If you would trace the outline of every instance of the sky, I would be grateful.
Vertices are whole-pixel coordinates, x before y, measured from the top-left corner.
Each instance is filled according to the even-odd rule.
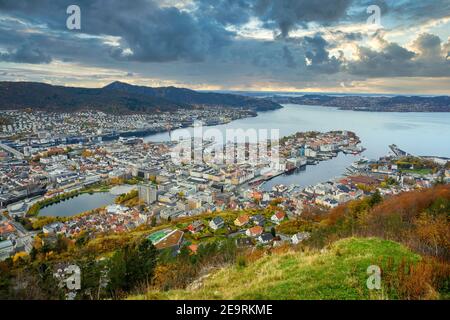
[[[34,81],[67,86],[100,87],[114,81],[151,86],[175,86],[203,90],[277,91],[414,94],[450,94],[450,0],[319,0],[76,0],[0,0],[0,81]],[[74,17],[66,10],[71,4],[80,7],[80,29],[69,29],[66,22]]]

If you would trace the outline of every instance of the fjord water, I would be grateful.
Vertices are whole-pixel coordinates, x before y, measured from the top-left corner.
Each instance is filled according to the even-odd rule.
[[[225,136],[225,129],[280,129],[280,137],[301,131],[313,131],[348,130],[353,131],[361,138],[363,146],[367,148],[365,155],[371,158],[377,158],[388,153],[390,144],[396,144],[405,151],[417,155],[429,155],[450,157],[450,113],[430,113],[368,112],[345,110],[329,107],[294,105],[284,105],[284,108],[272,111],[260,112],[257,117],[236,120],[228,124],[209,127],[204,127],[204,131],[213,128],[221,130]],[[169,134],[166,132],[146,137],[146,141],[169,141]],[[174,131],[174,135],[178,132]]]
[[[363,146],[368,149],[362,154],[371,159],[376,159],[389,153],[389,144],[395,144],[403,150],[415,155],[424,155],[450,157],[450,113],[430,113],[368,112],[345,110],[330,107],[295,105],[290,104],[281,109],[259,113],[257,117],[241,119],[234,121],[228,124],[202,128],[206,131],[210,128],[220,129],[224,136],[226,129],[280,129],[280,136],[284,136],[301,131],[313,131],[348,130],[353,131],[360,137]],[[307,166],[306,170],[278,177],[265,184],[265,188],[269,188],[275,184],[282,183],[287,185],[294,184],[305,186],[327,180],[342,175],[346,167],[361,156],[345,155],[341,154],[332,160],[322,162],[315,166]],[[146,137],[145,141],[169,141],[169,133],[161,133]],[[173,131],[172,136],[176,135],[177,131]]]

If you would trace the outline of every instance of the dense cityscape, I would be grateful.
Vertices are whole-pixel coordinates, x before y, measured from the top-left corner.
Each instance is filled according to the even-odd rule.
[[[209,219],[200,218],[180,229],[168,229],[156,239],[155,246],[160,249],[170,248],[178,252],[183,245],[197,246],[209,238],[218,235],[235,238],[238,244],[275,246],[285,243],[296,243],[308,237],[306,232],[292,235],[272,232],[275,226],[286,220],[295,219],[306,210],[325,211],[346,202],[368,196],[377,192],[382,196],[393,195],[419,188],[428,188],[438,181],[449,182],[450,172],[445,158],[416,158],[392,145],[392,155],[375,160],[362,158],[352,164],[340,178],[305,187],[276,185],[268,192],[259,187],[274,177],[331,159],[339,153],[359,154],[364,150],[356,133],[345,131],[323,132],[300,132],[280,139],[279,151],[280,159],[275,162],[270,157],[259,159],[258,163],[252,163],[250,157],[236,158],[240,148],[247,154],[252,144],[227,143],[223,146],[230,161],[220,164],[211,161],[211,141],[204,141],[202,148],[202,161],[186,161],[176,164],[170,155],[177,142],[146,142],[132,133],[155,132],[179,128],[191,124],[194,120],[202,120],[205,124],[224,123],[247,115],[245,111],[218,109],[186,111],[168,114],[116,116],[93,111],[73,114],[65,114],[14,112],[14,123],[1,126],[4,142],[0,155],[1,175],[0,201],[3,213],[0,232],[1,242],[1,258],[5,259],[21,252],[31,253],[34,235],[43,233],[48,241],[61,235],[73,240],[83,234],[93,238],[98,234],[117,233],[131,231],[143,225],[155,226],[185,217],[192,217],[229,211],[263,211],[276,201],[280,210],[272,214],[242,215],[228,221],[219,216]],[[116,201],[85,212],[76,212],[62,221],[56,217],[50,218],[39,215],[41,209],[88,192],[109,192],[115,189]],[[32,226],[43,220],[48,223],[37,228]],[[2,117],[9,118],[13,112],[3,112]],[[123,187],[123,194],[116,194]]]

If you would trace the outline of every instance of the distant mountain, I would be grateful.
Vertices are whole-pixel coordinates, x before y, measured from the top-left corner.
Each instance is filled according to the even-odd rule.
[[[55,111],[64,111],[68,112],[86,109],[92,109],[101,111],[118,113],[135,112],[146,112],[158,110],[172,110],[190,106],[187,104],[179,104],[155,97],[150,97],[111,90],[55,86],[42,83],[20,82],[0,82],[0,109],[24,109],[28,108],[40,110]]]
[[[421,96],[398,96],[392,97],[378,96],[374,97],[364,96],[341,96],[319,95],[305,95],[303,96],[290,97],[288,96],[275,96],[271,98],[272,101],[282,104],[290,104],[313,105],[335,107],[345,110],[365,111],[386,112],[450,112],[450,96],[425,97]]]
[[[152,97],[165,99],[177,103],[184,103],[201,106],[203,105],[212,106],[241,107],[258,111],[272,110],[282,108],[279,104],[266,99],[259,99],[241,95],[209,92],[198,92],[190,89],[171,87],[163,87],[157,88],[142,86],[137,86],[117,81],[107,85],[104,89],[144,95]]]
[[[250,98],[236,95],[200,93],[192,90],[171,87],[167,88],[155,88],[135,86],[119,82],[115,82],[103,88],[84,88],[57,86],[42,83],[24,82],[0,82],[0,110],[19,109],[28,109],[54,111],[64,111],[68,112],[81,110],[92,109],[106,112],[123,113],[169,111],[184,108],[191,108],[197,105],[236,107],[257,110],[269,110],[282,107],[278,104],[268,100]]]

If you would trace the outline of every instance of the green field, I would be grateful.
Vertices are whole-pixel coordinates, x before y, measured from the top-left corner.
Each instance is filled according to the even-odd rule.
[[[399,244],[394,242],[373,238],[364,239],[356,238],[349,238],[337,242],[323,252],[306,252],[290,251],[285,253],[269,255],[245,266],[232,266],[219,270],[206,278],[198,290],[175,290],[164,292],[149,292],[145,295],[131,297],[131,299],[280,299],[392,299],[396,297],[386,295],[385,290],[369,290],[366,285],[367,277],[367,268],[371,265],[378,265],[383,269],[389,262],[393,271],[402,260],[413,262],[419,261],[420,257]]]
[[[166,229],[164,230],[160,230],[153,233],[148,236],[148,238],[152,243],[156,243],[160,240],[162,239],[169,234],[172,230],[170,229]]]
[[[426,168],[422,169],[402,169],[401,171],[404,173],[416,174],[425,175],[430,174],[432,173],[432,169]]]

